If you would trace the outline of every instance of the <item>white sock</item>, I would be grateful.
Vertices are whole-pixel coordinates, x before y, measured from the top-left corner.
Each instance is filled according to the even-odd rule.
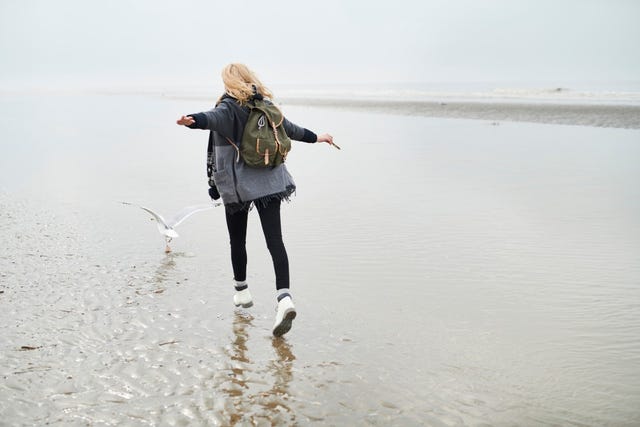
[[[282,300],[284,298],[288,296],[288,297],[292,298],[291,296],[290,289],[288,288],[277,289],[277,300],[278,302]]]

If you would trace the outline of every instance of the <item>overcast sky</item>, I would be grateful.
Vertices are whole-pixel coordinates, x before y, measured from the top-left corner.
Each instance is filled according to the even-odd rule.
[[[320,1],[286,0],[255,1],[247,0],[100,0],[0,0],[0,85],[48,82],[128,83],[177,82],[205,83],[210,79],[219,79],[219,71],[227,62],[247,62],[265,81],[299,83],[374,82],[581,81],[640,80],[640,0],[397,0],[386,2],[371,0],[324,0]]]

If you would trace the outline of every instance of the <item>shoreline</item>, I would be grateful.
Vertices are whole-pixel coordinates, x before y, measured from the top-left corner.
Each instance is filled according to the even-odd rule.
[[[301,106],[338,109],[355,111],[438,118],[484,120],[497,123],[501,121],[627,129],[640,129],[640,105],[633,103],[615,103],[602,100],[578,101],[579,100],[508,98],[467,98],[463,96],[452,98],[446,96],[423,99],[393,99],[346,97],[286,96],[275,98],[276,104],[281,105]],[[187,94],[178,94],[169,92],[116,90],[75,91],[38,91],[28,92],[0,90],[0,97],[25,95],[30,96],[130,96],[160,98],[165,100],[194,101],[205,101],[211,104],[218,98],[213,95]]]
[[[458,101],[450,102],[426,101],[393,101],[371,100],[300,98],[281,98],[279,103],[286,105],[305,106],[327,108],[339,108],[353,110],[441,118],[473,119],[499,121],[529,122],[546,124],[575,125],[598,127],[632,129],[640,129],[640,106],[632,105],[539,103],[507,102]]]

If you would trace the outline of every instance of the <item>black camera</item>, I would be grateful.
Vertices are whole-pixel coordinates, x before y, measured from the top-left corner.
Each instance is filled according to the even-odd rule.
[[[209,195],[213,200],[217,200],[221,197],[217,188],[215,185],[212,185],[208,190]]]

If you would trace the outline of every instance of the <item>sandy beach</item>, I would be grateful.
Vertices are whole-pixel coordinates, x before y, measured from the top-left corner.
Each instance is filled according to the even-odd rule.
[[[330,131],[343,150],[297,143],[286,162],[299,188],[291,203],[283,207],[283,231],[291,265],[292,291],[300,314],[283,340],[270,337],[275,305],[274,274],[255,212],[249,218],[249,283],[256,303],[251,309],[235,309],[223,209],[198,213],[181,225],[170,255],[148,214],[119,202],[142,204],[169,215],[185,206],[207,201],[205,162],[207,134],[175,126],[178,115],[208,109],[213,102],[155,96],[6,94],[0,97],[0,139],[4,154],[0,162],[0,323],[0,425],[378,425],[382,426],[553,425],[630,426],[640,424],[640,288],[640,142],[637,107],[565,107],[563,115],[549,106],[536,110],[541,123],[523,123],[522,109],[450,106],[455,113],[429,114],[443,105],[422,104],[417,114],[393,105],[282,102],[287,118],[314,131]]]

